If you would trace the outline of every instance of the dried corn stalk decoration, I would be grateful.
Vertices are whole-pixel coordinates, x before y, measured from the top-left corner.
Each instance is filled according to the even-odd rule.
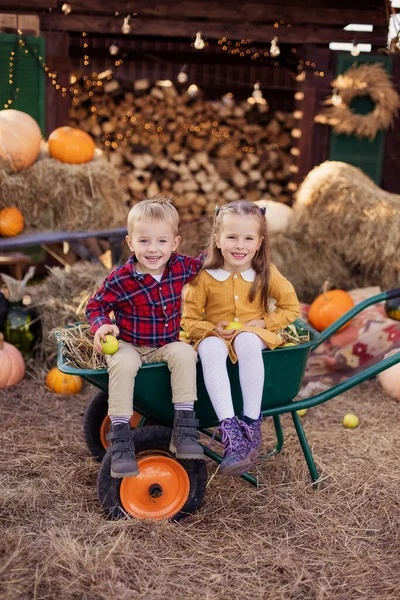
[[[334,91],[333,95],[325,100],[324,104],[330,106],[314,117],[315,122],[330,125],[336,134],[354,135],[359,138],[367,138],[372,141],[381,129],[387,129],[392,126],[400,105],[400,98],[392,83],[388,74],[380,62],[374,64],[363,64],[359,66],[354,65],[343,74],[339,75],[331,84]],[[351,102],[355,97],[370,96],[375,106],[369,114],[356,114],[350,107]]]

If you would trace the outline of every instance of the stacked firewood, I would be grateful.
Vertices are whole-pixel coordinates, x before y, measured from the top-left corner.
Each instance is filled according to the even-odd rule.
[[[125,89],[116,79],[92,80],[79,80],[74,85],[74,98],[70,116],[70,125],[84,130],[91,134],[121,174],[121,183],[126,195],[125,200],[129,205],[148,197],[153,197],[160,193],[172,196],[183,221],[191,221],[205,214],[212,214],[216,205],[244,198],[254,201],[267,197],[287,204],[291,204],[291,183],[293,160],[290,151],[293,144],[291,132],[296,122],[293,115],[279,111],[271,112],[265,99],[236,102],[230,93],[216,101],[205,99],[195,85],[180,93],[171,82],[159,81],[151,87],[146,79],[134,82],[133,91]]]

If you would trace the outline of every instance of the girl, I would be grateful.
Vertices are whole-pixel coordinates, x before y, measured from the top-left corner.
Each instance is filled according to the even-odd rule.
[[[278,331],[296,319],[300,313],[300,307],[294,288],[269,261],[269,254],[265,210],[248,201],[237,201],[217,208],[206,260],[202,270],[195,281],[187,286],[185,293],[182,326],[197,349],[201,360],[206,388],[219,421],[224,451],[220,472],[225,475],[239,475],[246,472],[259,455],[262,443],[261,430],[261,405],[264,382],[264,368],[261,350],[273,349],[282,344]],[[235,416],[227,367],[227,356],[234,363],[239,362],[239,376],[243,399],[243,413],[240,419]],[[275,311],[270,311],[269,298],[276,300]]]

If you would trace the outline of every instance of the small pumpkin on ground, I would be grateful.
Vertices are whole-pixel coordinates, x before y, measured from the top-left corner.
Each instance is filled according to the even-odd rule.
[[[22,355],[18,349],[4,341],[4,337],[2,333],[0,333],[0,390],[20,383],[24,377],[25,371],[25,364]]]
[[[6,237],[12,237],[17,235],[23,230],[24,226],[24,219],[22,213],[16,208],[14,207],[5,208],[0,211],[0,235]]]
[[[79,129],[66,126],[55,129],[48,138],[48,147],[50,155],[54,158],[64,163],[77,164],[85,163],[92,160],[95,152],[95,144],[92,137],[87,133]]]
[[[382,387],[388,395],[397,400],[400,401],[400,362],[382,372],[378,374],[378,380]],[[385,354],[384,358],[387,358],[391,356],[400,352],[400,348],[396,348]]]
[[[321,332],[332,324],[354,306],[354,302],[350,295],[345,290],[333,290],[327,291],[328,282],[326,281],[321,295],[317,297],[311,305],[308,314],[308,319],[311,324],[317,331]],[[344,329],[350,323],[346,323],[340,330]]]
[[[57,367],[53,367],[48,373],[46,379],[46,386],[50,389],[56,393],[68,395],[78,394],[82,387],[82,378],[78,376],[66,374],[61,372]]]
[[[399,320],[400,322],[400,299],[398,298],[394,298],[389,300],[385,303],[385,311],[388,317],[395,320]]]

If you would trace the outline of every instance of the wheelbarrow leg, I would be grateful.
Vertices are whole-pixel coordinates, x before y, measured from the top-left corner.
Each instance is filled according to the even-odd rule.
[[[279,454],[282,448],[284,441],[283,433],[279,415],[274,415],[273,418],[275,429],[277,439],[277,443],[274,449],[268,453],[262,454],[259,458],[263,459],[267,459]]]
[[[319,475],[312,455],[311,450],[306,437],[304,430],[301,423],[300,418],[296,411],[291,413],[294,424],[299,440],[301,446],[304,454],[305,459],[307,463],[311,477],[313,482],[315,482],[319,479]]]

